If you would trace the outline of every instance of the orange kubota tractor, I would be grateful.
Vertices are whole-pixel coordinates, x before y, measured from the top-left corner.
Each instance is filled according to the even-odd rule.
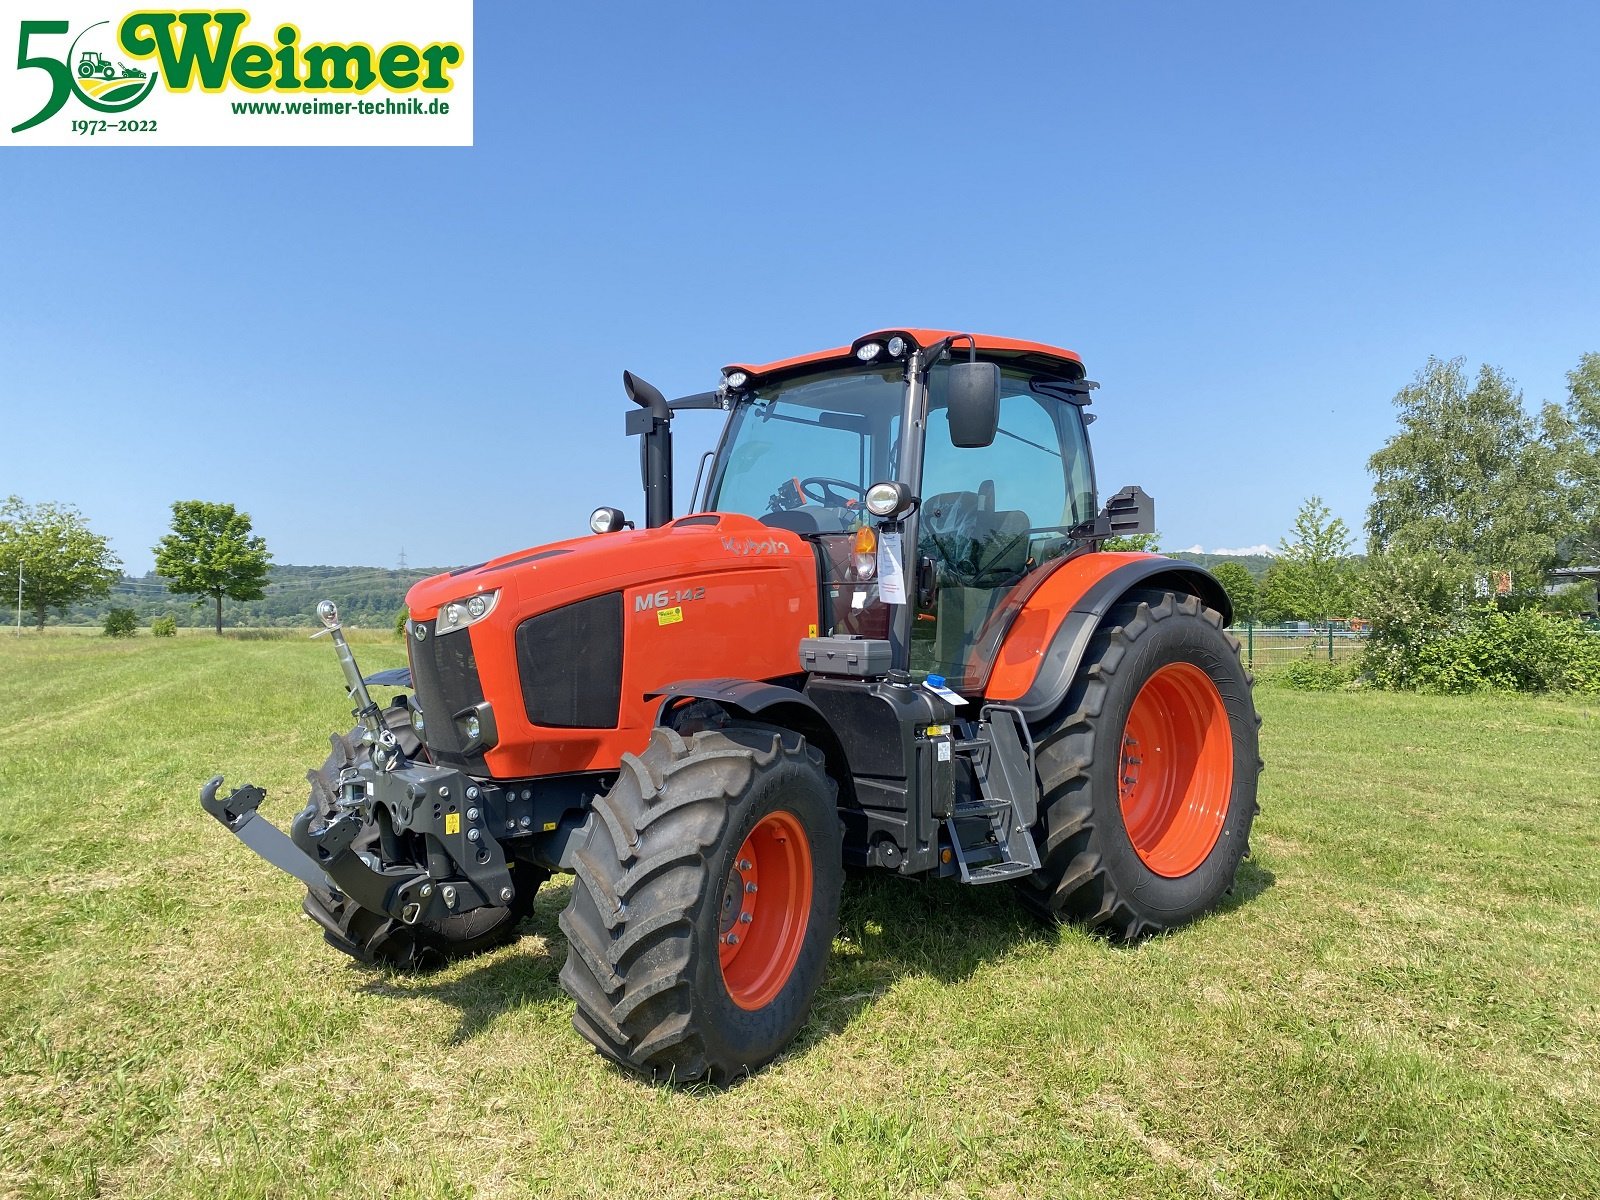
[[[539,885],[557,871],[576,876],[560,923],[570,946],[560,981],[576,1002],[575,1027],[607,1057],[653,1078],[729,1080],[772,1059],[803,1024],[830,954],[844,865],[1012,888],[1042,918],[1078,921],[1122,940],[1182,925],[1230,889],[1256,812],[1258,722],[1223,589],[1202,568],[1156,555],[1101,551],[1105,538],[1154,528],[1150,497],[1130,487],[1099,508],[1087,433],[1091,384],[1076,353],[1008,338],[903,328],[872,333],[847,346],[763,365],[727,366],[716,390],[674,401],[627,373],[627,432],[641,436],[646,520],[637,530],[616,508],[595,510],[591,536],[520,551],[422,581],[408,593],[410,668],[362,679],[329,602],[320,604],[361,723],[311,776],[311,799],[286,836],[256,814],[264,793],[249,784],[219,797],[220,775],[201,790],[204,807],[255,850],[308,885],[305,907],[332,945],[367,963],[422,968],[511,940]],[[723,408],[729,418],[691,515],[673,518],[671,419],[684,408]],[[383,709],[370,698],[369,683],[408,688]]]

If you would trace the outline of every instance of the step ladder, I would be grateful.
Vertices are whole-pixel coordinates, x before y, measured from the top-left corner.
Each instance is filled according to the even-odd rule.
[[[950,846],[962,883],[978,885],[1019,878],[1039,869],[1040,862],[1031,829],[1037,819],[1038,797],[1032,738],[1021,712],[1010,705],[984,704],[975,729],[967,725],[968,735],[953,742],[953,753],[971,762],[980,797],[955,804],[945,821]]]

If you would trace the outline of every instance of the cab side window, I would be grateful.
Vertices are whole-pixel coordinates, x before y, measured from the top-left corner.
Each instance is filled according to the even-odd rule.
[[[1022,372],[1003,370],[997,437],[988,447],[958,448],[951,442],[943,395],[946,372],[937,368],[930,377],[930,413],[926,432],[918,555],[932,562],[937,593],[933,604],[920,615],[913,638],[913,665],[960,679],[985,621],[1012,588],[1034,565],[1065,551],[1071,544],[1066,532],[1093,515],[1093,486],[1081,414],[1076,406]]]

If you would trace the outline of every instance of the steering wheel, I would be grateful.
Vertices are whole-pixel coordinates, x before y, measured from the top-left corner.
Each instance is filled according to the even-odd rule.
[[[800,479],[797,484],[798,489],[805,498],[826,506],[845,507],[850,505],[851,498],[840,494],[845,491],[852,493],[860,502],[865,503],[866,487],[840,478],[814,476]]]

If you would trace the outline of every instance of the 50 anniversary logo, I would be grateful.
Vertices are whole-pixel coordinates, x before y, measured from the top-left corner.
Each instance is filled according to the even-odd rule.
[[[294,20],[255,21],[245,10],[138,10],[114,20],[24,19],[16,23],[15,69],[0,59],[0,109],[15,144],[57,144],[103,133],[146,135],[138,140],[176,144],[471,144],[470,63],[471,5],[464,4],[320,2],[311,7],[319,27],[356,28],[363,40],[309,40]],[[415,28],[442,23],[453,36],[416,38]]]

